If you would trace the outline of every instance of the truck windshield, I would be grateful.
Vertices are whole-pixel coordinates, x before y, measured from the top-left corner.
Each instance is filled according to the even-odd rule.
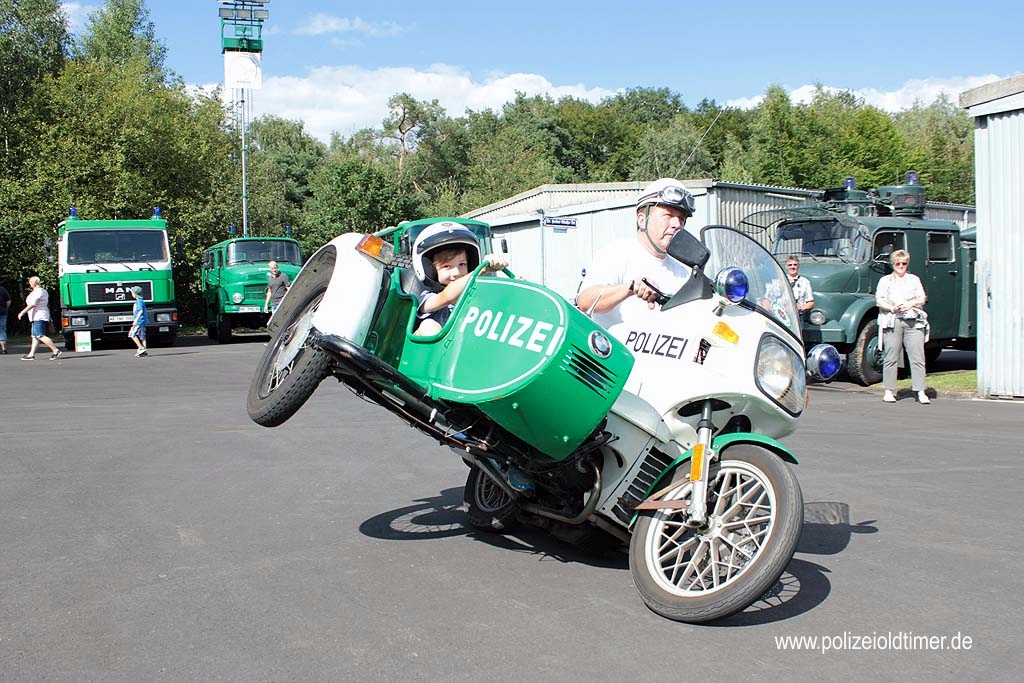
[[[90,230],[72,231],[68,233],[67,259],[69,264],[122,263],[145,263],[170,260],[166,237],[162,230],[127,229],[107,230]]]
[[[859,227],[855,224],[849,224],[833,219],[783,223],[778,227],[772,250],[776,258],[784,259],[788,255],[809,256],[815,260],[828,259],[862,262],[867,259],[869,248],[868,240],[861,234]]]
[[[228,244],[227,265],[234,265],[242,263],[253,263],[275,261],[280,264],[287,263],[302,266],[301,250],[298,244],[294,242],[279,240],[243,240]]]

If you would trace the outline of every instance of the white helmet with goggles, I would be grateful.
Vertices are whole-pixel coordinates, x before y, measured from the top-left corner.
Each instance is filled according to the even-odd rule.
[[[412,248],[412,264],[417,277],[431,288],[439,289],[441,286],[437,279],[437,271],[433,263],[433,256],[438,250],[450,248],[465,248],[468,270],[471,272],[479,266],[481,259],[479,243],[473,231],[464,225],[451,221],[444,221],[432,224],[423,229],[415,239]]]
[[[661,178],[647,185],[642,191],[635,206],[638,210],[647,206],[658,205],[672,206],[682,211],[686,217],[693,216],[695,209],[694,197],[683,187],[681,182],[672,178]]]

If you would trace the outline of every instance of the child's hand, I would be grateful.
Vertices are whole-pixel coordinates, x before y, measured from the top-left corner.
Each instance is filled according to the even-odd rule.
[[[485,264],[484,272],[498,272],[503,270],[508,267],[508,259],[506,256],[498,254],[489,254],[484,258]]]

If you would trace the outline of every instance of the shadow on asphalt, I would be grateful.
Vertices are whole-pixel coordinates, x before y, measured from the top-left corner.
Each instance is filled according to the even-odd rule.
[[[419,499],[414,504],[375,515],[362,523],[358,529],[365,535],[384,540],[427,540],[464,535],[493,546],[515,552],[524,552],[567,563],[578,563],[628,571],[628,558],[623,545],[612,553],[606,548],[598,553],[591,553],[558,540],[542,530],[530,527],[506,534],[480,532],[469,527],[462,506],[462,488],[450,488],[441,492],[439,496]],[[720,627],[750,626],[783,621],[813,609],[827,598],[831,591],[828,567],[794,556],[779,580],[754,603],[743,612],[709,624]],[[851,524],[849,517],[849,505],[841,502],[812,502],[804,505],[804,522],[796,553],[810,555],[835,555],[844,552],[854,534],[873,534],[878,532],[874,519]]]

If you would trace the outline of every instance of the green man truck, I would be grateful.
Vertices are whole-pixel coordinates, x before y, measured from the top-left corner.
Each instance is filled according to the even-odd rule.
[[[78,218],[76,209],[72,207],[67,218],[58,225],[58,264],[62,330],[67,350],[75,349],[75,332],[89,332],[92,340],[126,338],[132,324],[134,299],[130,289],[141,286],[148,311],[147,339],[154,345],[171,345],[175,341],[179,326],[166,221],[161,218],[160,209],[156,207],[151,218],[134,220],[83,220]]]
[[[976,341],[975,227],[961,229],[957,222],[924,218],[927,196],[914,170],[906,174],[905,184],[858,191],[852,178],[847,178],[843,187],[823,190],[820,200],[811,205],[761,212],[745,217],[740,227],[770,247],[781,263],[790,255],[797,255],[801,262],[800,274],[808,278],[813,287],[814,307],[801,322],[805,345],[827,342],[846,355],[846,369],[851,379],[867,386],[881,381],[882,357],[879,347],[878,312],[874,296],[880,278],[892,271],[888,255],[901,248],[910,252],[909,272],[919,276],[926,291],[930,336],[925,348],[927,362],[934,361],[943,348],[975,350]]]
[[[239,237],[226,240],[210,247],[203,252],[202,276],[208,336],[222,343],[230,342],[234,327],[260,328],[266,325],[270,315],[265,309],[270,261],[276,261],[281,272],[288,276],[290,282],[298,274],[303,262],[301,246],[296,240],[286,237]]]

